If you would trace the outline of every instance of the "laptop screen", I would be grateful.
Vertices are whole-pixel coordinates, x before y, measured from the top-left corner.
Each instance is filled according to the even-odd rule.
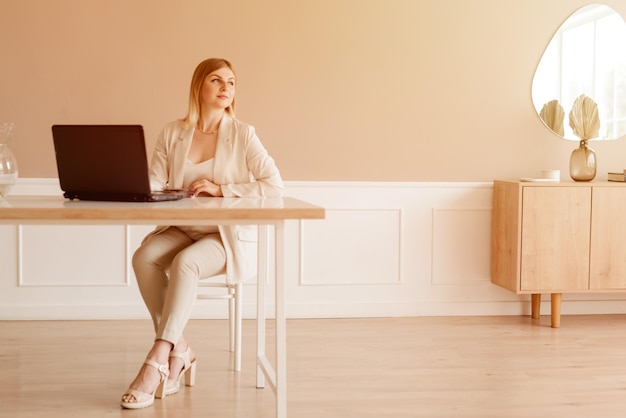
[[[144,134],[142,125],[53,125],[52,131],[59,179],[62,191],[73,193],[141,194],[150,194],[150,187]]]

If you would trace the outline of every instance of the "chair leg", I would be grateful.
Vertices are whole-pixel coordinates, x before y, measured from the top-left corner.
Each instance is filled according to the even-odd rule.
[[[235,329],[234,366],[234,370],[238,372],[241,370],[241,357],[242,335],[242,293],[243,285],[239,283],[235,285],[235,299],[234,297],[235,304],[234,331]]]
[[[204,283],[199,286],[208,287],[226,287],[228,290],[227,300],[228,298],[228,318],[229,340],[229,351],[233,353],[233,370],[239,372],[241,369],[242,323],[242,310],[243,306],[242,299],[243,284],[240,283],[236,284],[224,283],[226,284],[212,283]],[[197,299],[224,299],[226,295],[216,295],[199,293]]]

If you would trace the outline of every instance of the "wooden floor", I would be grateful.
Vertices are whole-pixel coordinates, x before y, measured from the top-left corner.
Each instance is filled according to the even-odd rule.
[[[546,315],[536,322],[528,317],[433,317],[366,319],[288,320],[288,411],[291,418],[340,418],[461,417],[465,418],[562,417],[626,417],[626,316],[562,316],[561,329],[551,329]],[[187,336],[198,357],[198,384],[143,410],[130,411],[119,408],[118,399],[136,373],[151,339],[151,327],[149,321],[0,321],[0,417],[17,418],[218,417],[262,418],[275,416],[273,390],[255,388],[255,321],[245,321],[243,368],[240,374],[230,371],[226,322],[221,320],[194,320],[189,324]]]

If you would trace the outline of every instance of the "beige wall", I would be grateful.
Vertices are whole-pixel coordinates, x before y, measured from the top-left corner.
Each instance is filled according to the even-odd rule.
[[[589,2],[581,0],[240,0],[222,1],[198,0],[0,0],[0,121],[14,121],[16,142],[13,147],[20,166],[20,177],[57,177],[49,126],[55,123],[143,123],[150,153],[161,125],[185,114],[188,84],[195,65],[205,57],[222,56],[233,61],[239,76],[237,117],[256,126],[262,140],[278,162],[285,180],[439,181],[477,181],[535,175],[543,168],[567,169],[569,154],[576,144],[556,138],[539,122],[530,99],[530,87],[535,67],[553,33],[569,14]],[[600,178],[608,171],[626,169],[626,140],[591,144],[598,154]],[[604,1],[626,17],[626,3],[622,0]]]

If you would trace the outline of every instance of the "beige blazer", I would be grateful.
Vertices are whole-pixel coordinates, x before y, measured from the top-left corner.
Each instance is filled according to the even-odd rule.
[[[253,127],[225,114],[220,124],[214,161],[213,181],[221,186],[224,197],[282,197],[283,184],[279,171],[257,136]],[[151,190],[180,189],[183,185],[184,168],[195,127],[189,127],[180,119],[166,125],[159,135],[150,165]],[[219,230],[226,254],[226,275],[228,283],[240,283],[251,278],[256,274],[257,236],[257,227],[248,225],[219,225]],[[169,226],[158,226],[149,236],[164,231]]]

